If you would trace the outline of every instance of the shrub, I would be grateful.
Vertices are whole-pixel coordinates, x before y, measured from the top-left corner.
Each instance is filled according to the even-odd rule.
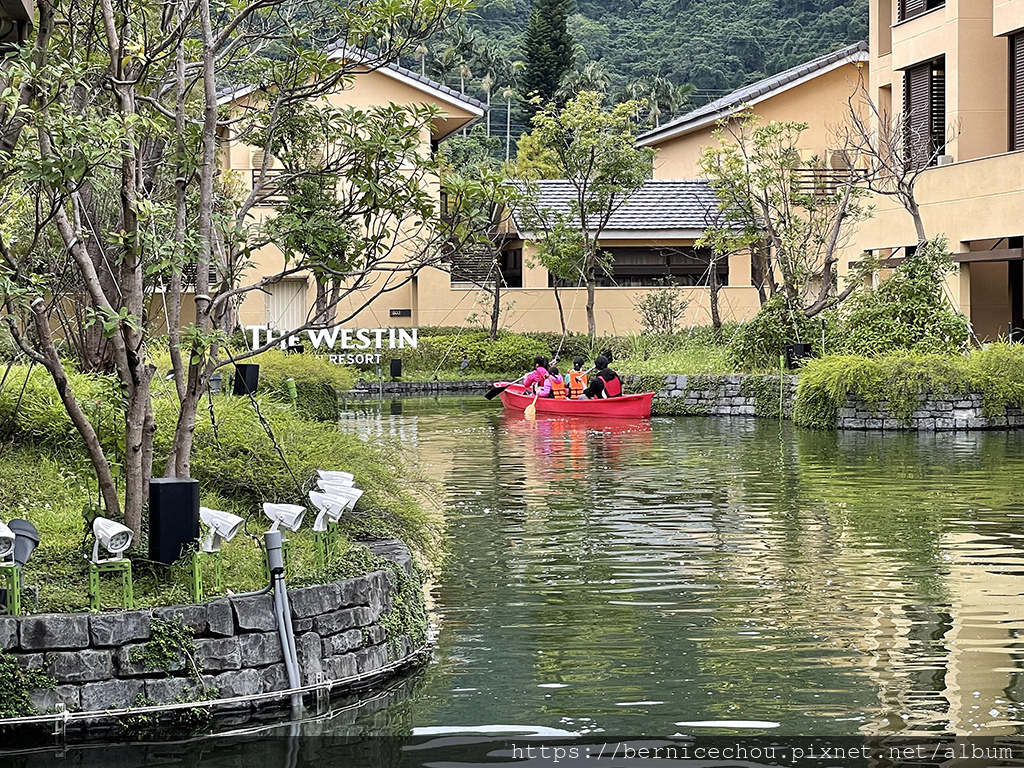
[[[780,357],[784,354],[786,345],[793,343],[810,343],[818,356],[822,354],[822,323],[827,321],[826,317],[808,318],[802,309],[789,303],[781,292],[767,300],[753,319],[739,327],[729,342],[729,356],[736,369],[750,371],[778,369]]]
[[[965,350],[969,339],[969,326],[966,317],[956,311],[945,295],[943,288],[945,278],[954,268],[944,239],[938,239],[924,244],[908,257],[884,280],[875,288],[858,292],[844,305],[839,346],[845,353],[870,356],[903,351],[924,354],[955,354]]]
[[[339,393],[351,389],[355,380],[355,373],[349,368],[331,363],[325,358],[310,354],[291,354],[278,350],[271,350],[254,357],[249,361],[260,365],[261,388],[286,402],[291,402],[286,380],[293,378],[297,392],[297,408],[302,415],[313,420],[336,423],[340,417]]]
[[[1024,349],[1003,344],[996,344],[966,356],[902,354],[871,358],[862,356],[833,356],[808,362],[800,377],[793,417],[797,424],[820,429],[835,429],[838,408],[844,406],[849,396],[857,397],[872,408],[886,402],[888,411],[906,422],[919,406],[922,395],[962,395],[973,393],[982,395],[984,415],[993,418],[1009,406],[1024,407]]]
[[[680,319],[691,302],[685,298],[681,289],[674,281],[666,279],[662,287],[645,292],[635,303],[635,307],[640,316],[641,324],[645,333],[671,334],[675,332]]]

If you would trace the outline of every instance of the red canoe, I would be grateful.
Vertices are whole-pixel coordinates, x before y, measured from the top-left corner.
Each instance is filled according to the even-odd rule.
[[[646,419],[650,417],[652,401],[655,393],[625,395],[616,398],[585,400],[542,398],[536,398],[536,413],[541,414],[548,414],[564,416],[583,416],[592,417]],[[525,387],[520,384],[509,384],[499,397],[507,410],[524,411],[534,400],[534,395],[526,393]],[[506,386],[506,382],[498,382],[495,386]]]

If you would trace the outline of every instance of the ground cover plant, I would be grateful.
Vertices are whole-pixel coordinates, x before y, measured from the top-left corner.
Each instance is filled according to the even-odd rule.
[[[343,520],[344,541],[336,557],[324,568],[318,567],[310,525],[290,536],[295,556],[291,582],[297,586],[356,575],[386,565],[358,543],[360,539],[397,536],[408,542],[427,563],[436,562],[441,552],[440,521],[422,502],[431,488],[410,465],[399,444],[377,439],[371,441],[327,423],[310,419],[272,392],[254,397],[208,396],[196,424],[193,476],[200,481],[202,505],[242,515],[247,521],[244,532],[223,547],[226,588],[239,592],[264,587],[261,539],[268,524],[259,508],[263,501],[304,503],[318,468],[352,471],[365,493],[353,513]],[[86,548],[92,548],[85,521],[99,510],[96,482],[89,462],[44,369],[14,365],[0,394],[0,519],[26,518],[38,527],[42,541],[25,570],[26,583],[39,588],[37,610],[82,610],[88,605]],[[182,563],[164,571],[146,567],[145,529],[142,540],[129,552],[135,561],[137,603],[142,606],[189,602],[189,567]],[[73,374],[80,391],[89,391],[89,412],[116,468],[123,445],[118,445],[119,432],[111,426],[124,416],[117,388],[100,375]],[[171,439],[177,405],[170,382],[156,385],[154,401],[157,429],[154,441],[159,456]]]

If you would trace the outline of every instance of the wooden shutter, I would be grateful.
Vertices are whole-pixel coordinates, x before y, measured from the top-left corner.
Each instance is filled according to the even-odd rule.
[[[1013,35],[1010,40],[1010,151],[1024,150],[1024,31]]]
[[[929,157],[945,153],[946,135],[946,105],[944,60],[932,64],[930,74],[930,95],[929,110],[930,132],[930,144],[928,148]]]
[[[930,149],[932,141],[932,66],[930,62],[907,69],[904,76],[904,126],[906,132],[904,138],[904,158],[909,168],[918,168],[928,163],[931,153]]]
[[[899,16],[900,21],[912,18],[925,12],[928,8],[928,4],[927,0],[900,0],[899,7],[900,11]]]

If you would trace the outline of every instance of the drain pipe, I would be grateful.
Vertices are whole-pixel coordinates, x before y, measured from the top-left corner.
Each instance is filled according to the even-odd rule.
[[[282,645],[283,655],[290,688],[297,689],[301,687],[301,676],[299,670],[294,634],[284,575],[284,566],[282,550],[282,534],[278,531],[267,531],[265,537],[268,565],[274,594],[275,616]],[[302,709],[302,694],[294,693],[291,697],[292,707],[296,712]]]

